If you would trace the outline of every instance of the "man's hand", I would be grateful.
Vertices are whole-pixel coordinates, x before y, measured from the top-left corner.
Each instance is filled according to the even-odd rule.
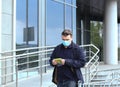
[[[60,63],[56,63],[58,62],[54,59],[52,61],[53,66],[54,65],[56,65]],[[61,65],[64,65],[65,63],[65,59],[61,59]]]
[[[62,65],[66,64],[65,63],[65,59],[60,60],[62,61]]]
[[[53,58],[52,63],[53,65],[57,65],[57,63]]]

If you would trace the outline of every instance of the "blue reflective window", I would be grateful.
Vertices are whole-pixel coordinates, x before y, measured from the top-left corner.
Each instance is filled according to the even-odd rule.
[[[72,0],[72,3],[75,7],[76,5],[76,0]]]
[[[72,25],[73,27],[72,26],[73,32],[73,39],[75,43],[76,41],[76,8],[72,8],[72,12],[73,16],[72,21]],[[76,6],[76,0],[72,0],[73,5]]]
[[[34,46],[37,46],[37,28],[38,30],[37,25],[37,17],[38,19],[37,12],[37,4],[38,6],[37,1],[39,0],[16,0],[16,22],[17,20],[16,25],[16,43],[19,45],[23,45],[34,44]],[[28,26],[28,30],[26,32],[25,28],[26,30]],[[25,33],[28,32],[29,32],[29,34]],[[30,30],[33,29],[32,31]],[[26,42],[28,41],[29,43]]]
[[[66,30],[67,29],[72,29],[73,33],[73,38],[75,39],[74,41],[76,42],[76,8],[71,5],[77,6],[76,5],[76,0],[60,0],[56,1],[52,0],[47,0],[47,5],[46,3],[47,9],[47,13],[46,11],[47,15],[46,20],[47,25],[45,26],[47,26],[46,29],[46,45],[55,45],[61,43],[61,33],[65,27]],[[75,13],[73,13],[74,11]]]
[[[72,0],[65,0],[66,3],[71,4],[72,4]]]
[[[34,40],[29,42],[31,44],[37,44],[37,0],[28,0],[28,29],[30,27],[31,29],[31,26],[34,30],[34,34],[32,34],[33,36],[30,35],[29,37],[32,36],[30,37],[35,39]]]
[[[16,3],[16,43],[19,44],[23,44],[24,43],[23,40],[23,30],[26,26],[26,0],[17,0]]]
[[[70,6],[66,6],[65,11],[65,28],[68,29],[72,29],[72,17],[73,19],[72,14],[72,7]]]
[[[46,13],[46,21],[47,25],[46,26],[46,45],[57,45],[57,44],[61,43],[61,32],[63,31],[64,27],[64,19],[63,21],[64,17],[63,13],[64,9],[64,5],[62,4],[57,3],[51,0],[47,0],[46,4],[47,8],[46,6],[47,13],[46,11],[47,15]]]

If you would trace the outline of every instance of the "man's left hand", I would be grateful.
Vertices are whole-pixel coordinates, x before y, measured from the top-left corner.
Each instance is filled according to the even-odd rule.
[[[62,65],[66,64],[65,63],[65,59],[60,60],[62,61]]]

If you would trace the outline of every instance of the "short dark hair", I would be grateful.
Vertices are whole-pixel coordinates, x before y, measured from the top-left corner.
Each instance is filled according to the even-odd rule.
[[[72,34],[71,30],[67,29],[65,29],[62,33],[63,36],[68,36],[68,35],[72,36]]]

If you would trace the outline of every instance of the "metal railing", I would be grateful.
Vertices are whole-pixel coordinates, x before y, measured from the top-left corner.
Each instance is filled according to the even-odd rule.
[[[116,69],[111,69],[98,71],[94,79],[95,80],[100,82],[101,81],[109,81],[115,78],[120,78],[120,68],[114,68]]]
[[[96,82],[84,83],[83,84],[80,82],[78,82],[78,87],[120,87],[120,78],[115,78],[109,81]]]
[[[8,86],[14,84],[18,87],[18,83],[20,80],[24,80],[32,77],[39,76],[40,76],[40,83],[42,86],[42,76],[43,72],[45,73],[46,71],[51,69],[51,68],[48,61],[49,60],[49,56],[50,56],[53,50],[54,46],[51,46],[47,47],[39,47],[27,48],[21,49],[10,51],[0,53],[0,65],[1,63],[0,68],[0,87],[2,86],[5,87],[3,86]]]
[[[98,56],[99,50],[95,45],[92,44],[88,45],[80,46],[83,47],[87,49],[86,54],[86,58],[88,61],[86,64],[84,68],[85,68],[85,73],[83,74],[85,82],[88,83],[92,81],[90,80],[94,80],[93,79],[97,73],[98,71],[99,61],[99,57]]]
[[[111,72],[112,77],[113,78],[106,81],[96,82],[82,83],[80,82],[82,81],[78,81],[78,87],[120,87],[120,73],[116,72],[112,73]],[[48,87],[58,87],[56,85],[52,84],[52,85]],[[108,74],[108,76],[109,76],[109,75]]]
[[[54,69],[50,66],[49,61],[50,56],[55,46],[49,46],[47,47],[36,47],[20,49],[11,51],[4,52],[0,53],[0,83],[0,87],[8,86],[9,87],[11,85],[16,85],[14,86],[18,87],[19,81],[23,80],[27,80],[28,78],[32,78],[36,76],[39,76],[40,78],[40,87],[42,87],[42,82],[43,74],[48,72],[49,71]],[[87,61],[88,61],[85,67],[85,71],[84,75],[85,81],[89,82],[95,75],[97,71],[97,67],[99,63],[98,62],[99,57],[97,55],[99,51],[99,49],[95,46],[92,44],[88,44],[90,45],[83,45],[79,47],[83,48],[86,56]]]

